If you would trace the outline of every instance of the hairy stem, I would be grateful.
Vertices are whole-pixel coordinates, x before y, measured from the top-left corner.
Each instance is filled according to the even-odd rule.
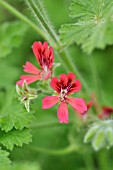
[[[43,9],[40,3],[38,2],[40,1],[37,1],[38,5],[36,4],[34,0],[26,0],[26,1],[28,5],[32,11],[33,14],[37,21],[38,20],[39,21],[42,28],[45,28],[43,29],[47,31],[46,32],[50,35],[51,38],[52,36],[53,41],[59,42],[57,36],[53,30],[49,25],[50,21],[49,24],[44,17],[43,15],[45,15],[45,12],[44,14]]]

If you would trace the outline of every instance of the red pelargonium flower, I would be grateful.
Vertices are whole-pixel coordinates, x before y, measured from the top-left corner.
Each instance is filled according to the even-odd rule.
[[[102,113],[97,116],[101,119],[106,118],[108,118],[111,114],[112,112],[113,114],[113,108],[107,106],[103,106],[105,107],[102,107]]]
[[[42,108],[45,109],[51,108],[51,107],[59,102],[60,102],[60,104],[57,112],[58,118],[60,123],[68,123],[68,106],[67,104],[71,105],[77,112],[83,113],[88,110],[85,102],[82,98],[74,98],[70,96],[67,95],[69,95],[80,90],[81,88],[81,84],[79,80],[75,80],[75,75],[76,74],[72,73],[67,74],[69,75],[63,74],[60,75],[60,80],[57,79],[57,77],[53,77],[50,83],[51,87],[54,89],[57,94],[56,96],[46,96],[42,101]]]
[[[27,84],[30,84],[40,79],[46,80],[50,77],[52,70],[52,66],[54,61],[53,48],[51,46],[49,47],[47,42],[44,42],[43,44],[40,42],[34,42],[33,45],[33,52],[35,56],[37,61],[41,68],[41,70],[40,70],[32,64],[31,63],[27,61],[26,63],[27,64],[23,66],[24,70],[24,72],[30,73],[30,75],[21,75],[20,78],[22,80],[17,81],[16,84],[20,85],[21,87],[23,83],[25,80]]]

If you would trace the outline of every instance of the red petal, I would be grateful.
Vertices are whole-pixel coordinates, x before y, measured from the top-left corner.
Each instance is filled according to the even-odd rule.
[[[50,85],[56,92],[60,93],[60,85],[59,87],[60,84],[57,78],[58,77],[53,77],[51,80]]]
[[[21,88],[24,82],[24,80],[20,80],[15,83],[18,84]]]
[[[33,74],[39,74],[40,72],[41,71],[32,64],[33,63],[27,62],[26,61],[26,65],[22,66],[24,67],[24,72],[30,73]]]
[[[72,85],[69,91],[68,90],[68,94],[76,92],[80,90],[82,86],[79,80],[77,80],[73,83],[72,84]]]
[[[42,51],[45,52],[48,48],[48,42],[44,42],[42,46]]]
[[[53,55],[53,49],[51,45],[49,48],[49,55]],[[53,59],[54,59],[54,58],[53,57]]]
[[[94,101],[92,99],[87,105],[87,110],[89,110],[94,103]]]
[[[26,81],[27,84],[30,84],[42,78],[40,76],[30,75],[21,75],[20,78],[21,80]]]
[[[87,111],[87,107],[85,101],[83,99],[79,98],[67,98],[68,103],[78,112],[83,113],[86,111]]]
[[[58,118],[60,123],[68,123],[68,108],[66,103],[65,102],[61,102],[60,106],[59,107],[57,112]]]
[[[105,107],[102,107],[102,113],[101,113],[97,116],[101,119],[109,117],[113,112],[113,108],[107,106],[103,106]]]
[[[74,73],[70,73],[66,76],[68,76],[68,83],[70,83],[75,79],[76,75]]]
[[[42,108],[45,109],[51,108],[53,106],[57,103],[59,102],[60,97],[56,96],[46,96],[46,97],[42,99]]]
[[[40,42],[34,42],[33,45],[33,52],[36,58],[36,59],[40,65],[40,56],[41,58],[40,54],[42,53],[42,43]]]
[[[66,74],[60,74],[60,82],[63,87],[64,85],[64,88],[67,87],[68,79]]]

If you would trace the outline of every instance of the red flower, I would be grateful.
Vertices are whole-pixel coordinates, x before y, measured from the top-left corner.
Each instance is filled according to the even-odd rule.
[[[55,96],[49,96],[45,97],[42,101],[42,108],[45,109],[51,108],[54,105],[59,102],[60,102],[60,104],[57,112],[58,118],[60,123],[68,123],[68,109],[67,104],[69,104],[78,112],[83,113],[88,110],[85,102],[83,99],[79,98],[68,97],[69,94],[79,91],[81,88],[81,84],[79,80],[75,80],[75,74],[71,73],[67,74],[69,75],[63,74],[60,75],[60,80],[57,79],[57,77],[53,77],[50,84],[53,89],[57,92],[57,95]]]
[[[101,119],[109,117],[111,114],[112,112],[113,114],[113,108],[105,106],[103,107],[102,108],[102,113],[97,116]]]
[[[21,75],[20,78],[22,80],[17,81],[16,84],[19,84],[21,87],[23,83],[25,80],[27,84],[31,84],[31,83],[36,81],[40,79],[46,80],[50,77],[52,70],[53,60],[54,62],[53,50],[51,46],[49,47],[47,42],[44,42],[43,44],[40,42],[34,42],[33,45],[33,52],[35,56],[37,61],[41,68],[41,70],[40,70],[34,66],[34,65],[29,62],[26,62],[26,65],[23,66],[24,70],[24,72],[30,73],[32,75]]]

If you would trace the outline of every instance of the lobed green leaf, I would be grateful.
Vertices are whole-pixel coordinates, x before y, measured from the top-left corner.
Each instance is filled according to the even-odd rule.
[[[60,33],[60,38],[62,42],[66,45],[69,45],[76,42],[79,46],[80,44],[84,52],[90,53],[96,48],[103,49],[107,46],[105,45],[109,45],[113,44],[113,22],[112,17],[113,5],[113,1],[111,0],[93,0],[89,1],[85,0],[73,0],[72,5],[71,3],[70,9],[71,11],[70,16],[74,18],[77,18],[77,22],[69,24],[65,24],[61,26]]]
[[[21,130],[25,127],[29,127],[34,118],[33,114],[30,112],[28,113],[22,104],[21,105],[19,100],[15,97],[15,93],[16,93],[14,89],[12,91],[10,88],[10,92],[8,94],[8,98],[6,99],[6,103],[1,111],[0,116],[0,125],[1,129],[7,132],[14,128],[17,129]]]
[[[9,165],[11,162],[9,158],[8,159],[9,153],[7,151],[1,150],[1,147],[0,149],[0,167],[4,165],[5,166]]]
[[[12,130],[7,133],[3,131],[0,131],[0,143],[4,145],[7,149],[12,150],[14,146],[14,145],[22,147],[23,144],[29,144],[32,140],[32,135],[30,134],[30,130],[28,129],[23,129],[22,131],[13,129],[14,130]]]

